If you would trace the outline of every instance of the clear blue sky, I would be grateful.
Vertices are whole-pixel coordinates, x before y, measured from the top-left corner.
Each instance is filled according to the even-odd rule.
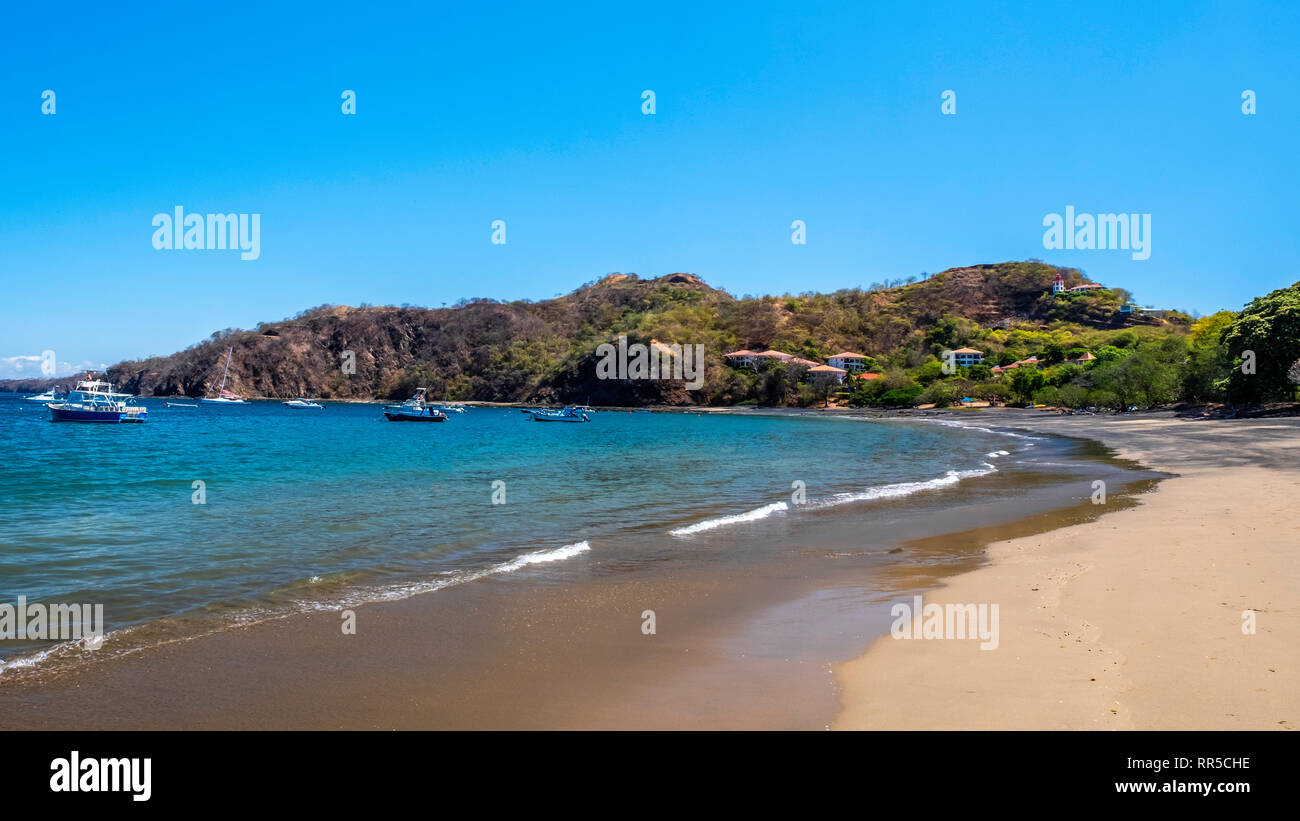
[[[11,358],[53,349],[70,366],[173,352],[226,327],[252,327],[322,303],[442,305],[466,297],[546,299],[610,272],[693,272],[738,295],[838,289],[960,265],[1037,257],[1133,290],[1138,302],[1208,313],[1296,281],[1300,42],[1297,10],[1253,3],[921,4],[816,3],[567,3],[284,6],[277,4],[14,7],[0,33],[0,268],[4,298],[0,376],[13,376]],[[234,251],[155,251],[151,218],[178,205],[190,211],[261,213],[261,259],[242,262]],[[1136,262],[1124,251],[1047,251],[1042,218],[1069,205],[1083,212],[1151,213],[1152,255]],[[357,91],[357,115],[340,113],[342,90]],[[807,245],[789,242],[794,219],[807,222]],[[507,222],[507,245],[492,245],[490,223]],[[1257,115],[1240,113],[1244,89],[1257,92]],[[957,92],[957,115],[941,114],[941,93]],[[56,91],[56,115],[40,114],[44,89]],[[657,114],[640,113],[644,89],[656,91]]]

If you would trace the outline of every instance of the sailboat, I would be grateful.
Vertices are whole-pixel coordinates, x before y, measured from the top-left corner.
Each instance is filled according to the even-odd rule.
[[[228,350],[227,359],[223,374],[218,396],[214,398],[202,398],[201,402],[205,404],[246,404],[245,400],[239,395],[225,389],[226,380],[233,352],[233,345]]]

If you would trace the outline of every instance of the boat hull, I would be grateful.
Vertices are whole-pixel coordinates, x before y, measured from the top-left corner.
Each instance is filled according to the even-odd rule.
[[[384,414],[388,421],[399,422],[441,422],[445,421],[447,417],[441,414],[419,414],[411,412],[385,410]]]
[[[243,400],[236,400],[216,399],[204,398],[199,401],[203,404],[226,405],[241,405],[248,404]]]
[[[120,423],[126,415],[124,412],[107,410],[92,410],[77,408],[63,408],[50,406],[53,422],[102,423]]]
[[[532,414],[533,421],[546,422],[562,422],[577,423],[590,422],[589,418],[584,415],[571,416],[567,415],[558,415],[536,414]]]

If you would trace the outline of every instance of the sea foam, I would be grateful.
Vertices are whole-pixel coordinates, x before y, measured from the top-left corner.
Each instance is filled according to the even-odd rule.
[[[670,534],[676,536],[683,536],[740,523],[754,521],[766,518],[779,512],[788,511],[789,505],[785,502],[776,502],[744,513],[704,520],[688,526],[671,530]]]

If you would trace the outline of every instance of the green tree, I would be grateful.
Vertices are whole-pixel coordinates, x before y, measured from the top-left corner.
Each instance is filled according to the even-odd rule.
[[[1035,392],[1044,387],[1045,379],[1043,373],[1033,366],[1021,366],[1012,370],[1009,377],[1004,378],[1007,388],[1008,396],[1015,402],[1025,404],[1030,403]]]
[[[1288,381],[1287,372],[1300,357],[1300,281],[1287,288],[1277,290],[1254,300],[1242,310],[1222,334],[1222,341],[1232,361],[1237,364],[1229,377],[1228,389],[1232,400],[1248,403],[1295,397],[1295,386]],[[1243,356],[1248,352],[1254,353],[1255,373],[1243,373]]]

